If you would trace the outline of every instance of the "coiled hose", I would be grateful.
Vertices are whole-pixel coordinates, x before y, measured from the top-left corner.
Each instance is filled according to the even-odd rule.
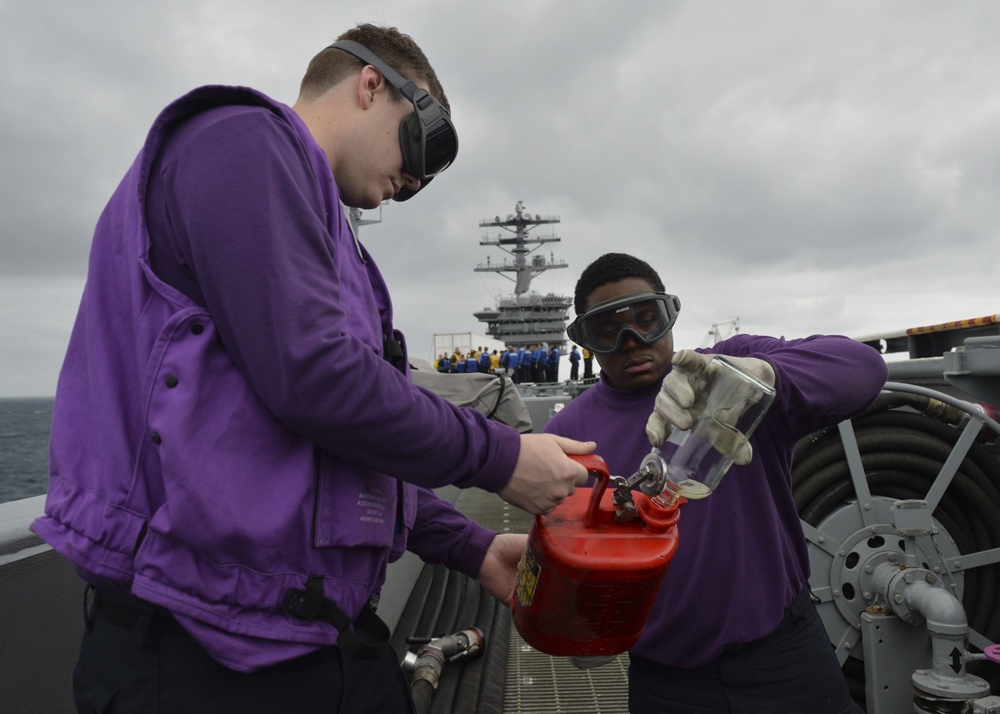
[[[420,646],[407,643],[409,637],[436,637],[477,626],[484,634],[485,650],[482,656],[453,665],[444,665],[437,690],[425,681],[414,681],[411,690],[418,714],[451,714],[455,712],[476,712],[482,714],[502,714],[508,644],[511,630],[511,616],[508,607],[483,590],[478,582],[441,565],[425,565],[395,628],[391,642],[400,661],[410,648],[416,650]]]
[[[884,392],[866,413],[851,420],[871,494],[896,500],[924,499],[962,432],[954,426],[962,416],[960,411],[930,397],[900,392]],[[932,515],[954,540],[961,554],[977,553],[1000,547],[1000,463],[995,447],[973,443]],[[793,496],[802,520],[816,527],[827,517],[856,497],[839,432],[834,428],[811,435],[798,444],[793,464]],[[964,570],[963,604],[971,628],[996,643],[1000,638],[1000,564]],[[863,704],[865,697],[864,664],[852,656],[843,667],[853,697]],[[996,666],[981,668],[970,665],[969,671],[989,680],[995,692],[1000,682]]]

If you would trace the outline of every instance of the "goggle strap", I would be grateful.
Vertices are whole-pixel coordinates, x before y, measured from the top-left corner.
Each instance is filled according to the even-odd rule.
[[[406,80],[396,71],[373,52],[364,46],[356,42],[348,40],[340,40],[328,46],[327,49],[339,49],[355,56],[378,70],[388,82],[401,92],[412,102],[416,90],[416,84],[411,80]]]
[[[373,67],[382,74],[386,81],[400,92],[414,106],[413,118],[416,126],[422,133],[419,166],[407,170],[419,169],[421,186],[415,191],[401,187],[394,198],[398,201],[405,201],[427,185],[433,177],[451,165],[457,152],[457,135],[449,114],[430,93],[417,87],[414,81],[405,79],[395,70],[384,62],[378,55],[359,43],[349,40],[340,40],[330,45],[325,49],[338,49],[354,56]],[[450,129],[454,144],[448,162],[431,175],[427,175],[427,145],[429,130],[438,121],[444,121]],[[405,119],[400,125],[401,139],[401,148],[404,154],[404,161],[410,162],[406,147],[412,140],[404,140],[403,134],[411,123]],[[436,105],[439,116],[431,116]]]

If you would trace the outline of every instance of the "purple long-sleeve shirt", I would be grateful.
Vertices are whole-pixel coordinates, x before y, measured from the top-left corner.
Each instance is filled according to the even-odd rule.
[[[337,641],[337,628],[282,611],[285,594],[318,576],[326,596],[353,618],[384,581],[386,564],[406,547],[430,562],[441,562],[475,577],[495,534],[465,518],[429,488],[450,483],[496,491],[507,484],[519,456],[518,432],[418,388],[385,357],[385,339],[394,335],[388,289],[369,255],[351,233],[326,155],[292,109],[243,88],[205,87],[167,106],[151,127],[145,145],[103,212],[94,234],[87,283],[59,381],[54,412],[46,514],[32,528],[72,561],[81,578],[101,587],[125,590],[168,608],[217,661],[242,672],[258,669]]]
[[[725,645],[749,642],[772,632],[810,575],[807,546],[791,493],[791,465],[796,442],[806,435],[860,413],[870,405],[885,383],[887,371],[883,358],[871,348],[844,337],[818,336],[795,340],[739,335],[700,352],[766,359],[776,373],[776,399],[751,439],[753,458],[749,465],[732,467],[719,486],[707,499],[690,501],[681,508],[678,548],[643,634],[631,653],[668,666],[693,669],[716,660]],[[596,440],[598,454],[605,459],[612,474],[628,476],[635,472],[651,448],[644,431],[660,385],[633,392],[614,389],[604,378],[567,405],[550,420],[544,431],[583,440]]]
[[[390,297],[368,252],[347,233],[331,242],[325,205],[317,200],[317,174],[327,157],[310,139],[302,146],[305,127],[293,112],[284,121],[258,108],[245,107],[204,113],[186,122],[166,145],[151,171],[146,215],[151,236],[150,259],[154,272],[209,309],[228,353],[248,377],[256,394],[279,419],[324,449],[354,462],[430,488],[451,483],[497,491],[508,481],[511,469],[511,431],[413,388],[396,368],[353,335],[360,296],[373,291],[384,326],[392,323]],[[366,262],[368,273],[343,270],[341,262]],[[353,284],[360,278],[373,286]],[[448,425],[441,429],[427,428],[432,424]],[[303,149],[311,160],[302,161]]]

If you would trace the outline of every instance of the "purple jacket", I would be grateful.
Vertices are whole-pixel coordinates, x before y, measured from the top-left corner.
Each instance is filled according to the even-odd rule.
[[[322,576],[325,594],[353,618],[384,581],[387,563],[408,548],[429,562],[441,562],[475,577],[494,533],[467,520],[429,489],[448,483],[497,491],[507,484],[519,454],[518,432],[412,385],[405,373],[383,357],[385,338],[394,335],[389,294],[373,260],[351,233],[327,159],[295,112],[249,89],[206,86],[174,102],[158,116],[137,159],[110,200],[95,229],[88,279],[57,388],[51,440],[50,485],[44,514],[32,528],[72,562],[80,576],[94,585],[127,591],[169,609],[218,662],[240,671],[254,670],[335,642],[339,633],[329,624],[302,620],[280,612],[286,590],[305,587],[308,576]]]
[[[794,448],[801,437],[860,413],[870,405],[883,387],[888,372],[882,357],[872,348],[844,337],[818,336],[795,340],[739,335],[700,352],[766,359],[776,370],[776,399],[751,439],[753,458],[747,466],[733,466],[713,494],[702,500],[689,501],[680,511],[678,548],[642,636],[630,652],[671,667],[695,668],[716,660],[725,645],[749,642],[772,632],[782,619],[784,610],[809,579],[808,550],[791,492],[791,467]],[[583,440],[594,439],[612,474],[630,476],[650,449],[644,428],[660,386],[638,391],[614,390],[603,377],[600,382],[572,401],[549,421],[544,431]]]

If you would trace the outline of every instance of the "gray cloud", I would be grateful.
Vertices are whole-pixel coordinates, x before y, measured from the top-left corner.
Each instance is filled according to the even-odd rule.
[[[1000,57],[994,37],[1000,6],[986,1],[947,5],[928,1],[837,2],[590,2],[427,3],[291,0],[278,7],[263,0],[150,3],[50,1],[0,4],[0,80],[2,168],[0,175],[0,395],[51,394],[83,281],[90,234],[104,203],[137,151],[150,122],[166,103],[201,83],[247,84],[290,104],[309,57],[358,20],[395,24],[420,42],[439,72],[452,104],[462,143],[458,162],[417,200],[383,207],[382,222],[361,231],[395,294],[396,319],[416,355],[429,357],[433,332],[483,331],[471,314],[511,288],[495,275],[472,272],[475,264],[504,255],[481,247],[478,220],[509,212],[520,198],[532,212],[560,215],[563,242],[548,248],[571,266],[536,279],[537,291],[571,293],[579,270],[608,249],[634,252],[655,264],[685,305],[675,333],[679,345],[702,344],[711,326],[739,316],[741,331],[796,336],[820,331],[859,335],[998,312],[995,226],[1000,220],[1000,96],[994,88]]]

